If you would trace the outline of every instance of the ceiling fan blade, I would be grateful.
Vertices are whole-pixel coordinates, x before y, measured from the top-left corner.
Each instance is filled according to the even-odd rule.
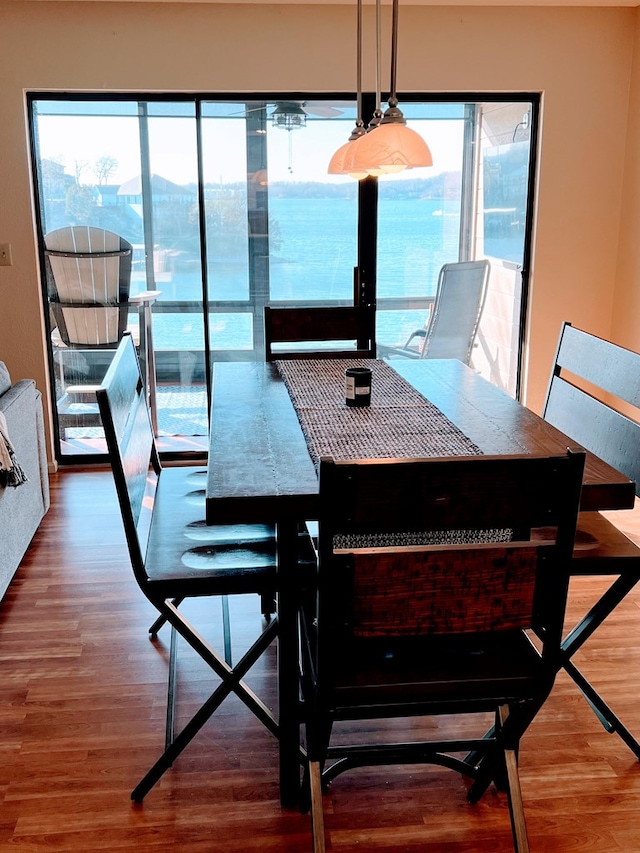
[[[246,107],[242,110],[238,110],[227,114],[228,117],[243,116],[247,116],[255,112],[266,109],[268,110],[267,116],[272,117],[273,111],[294,112],[304,113],[310,116],[329,118],[335,117],[343,115],[343,110],[322,102],[280,101],[272,104],[266,104]]]
[[[328,118],[339,116],[343,114],[342,110],[326,105],[314,104],[310,105],[306,103],[302,105],[305,112],[310,115]]]

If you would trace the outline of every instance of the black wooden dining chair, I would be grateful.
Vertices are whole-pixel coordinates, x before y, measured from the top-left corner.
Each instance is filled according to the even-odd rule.
[[[636,495],[640,495],[640,354],[578,329],[566,321],[562,326],[543,413],[545,419],[635,482]],[[618,734],[640,760],[640,744],[572,660],[575,654],[602,624],[640,579],[640,547],[626,536],[617,526],[598,512],[580,512],[572,564],[572,575],[615,577],[608,589],[565,637],[562,647],[564,668],[576,683],[607,730]]]
[[[322,790],[343,771],[362,766],[434,762],[473,778],[468,797],[474,803],[494,779],[506,782],[515,849],[520,853],[529,850],[516,761],[520,739],[551,690],[556,674],[585,453],[569,453],[560,457],[469,457],[338,462],[323,459],[320,464],[320,536],[317,608],[301,609],[302,663],[310,799],[315,853],[326,850]],[[335,743],[331,731],[336,721],[449,715],[477,715],[479,735],[406,743],[388,742],[372,722],[354,744],[344,744],[345,731]],[[529,533],[541,524],[555,526],[555,536],[540,544]],[[485,712],[493,713],[495,728],[486,733]]]
[[[267,306],[264,310],[265,342],[265,360],[269,362],[278,359],[333,358],[376,358],[375,327],[375,310],[371,307],[347,306],[332,306],[289,308],[275,308]],[[331,341],[337,344],[333,348],[318,346]]]
[[[273,611],[276,586],[276,547],[273,527],[257,525],[207,526],[204,519],[204,474],[195,467],[161,467],[143,388],[139,363],[131,335],[125,334],[99,389],[97,396],[133,571],[140,589],[160,614],[150,631],[153,636],[165,621],[171,625],[170,663],[164,752],[132,792],[132,799],[140,802],[228,695],[235,693],[273,734],[278,736],[278,723],[270,709],[242,679],[279,633],[277,614],[265,621],[256,640],[233,666],[228,635],[224,638],[224,655],[219,654],[178,608],[186,598],[221,597],[225,614],[226,596],[253,593],[260,595],[268,616]],[[178,735],[174,735],[176,636],[180,635],[222,681]]]

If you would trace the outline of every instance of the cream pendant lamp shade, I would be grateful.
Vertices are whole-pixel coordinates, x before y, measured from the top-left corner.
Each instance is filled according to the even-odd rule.
[[[357,158],[357,153],[361,144],[367,139],[367,134],[363,127],[363,133],[358,137],[351,140],[339,149],[333,157],[337,157],[342,153],[340,160],[340,170],[339,174],[348,175],[353,178],[358,179],[366,177],[368,173],[364,170],[358,168],[354,163]]]
[[[327,170],[328,174],[345,174],[343,166],[346,153],[351,144],[350,140],[341,146],[334,154],[331,159]]]
[[[348,141],[339,148],[334,154],[330,161],[328,169],[328,174],[349,174],[349,168],[346,168],[346,163],[351,154],[356,142],[366,134],[366,130],[364,126],[364,122],[358,117],[356,125],[350,136]]]
[[[422,136],[406,126],[406,123],[393,122],[385,123],[383,119],[379,126],[366,135],[354,149],[349,171],[364,171],[371,175],[374,171],[380,174],[399,172],[407,168],[426,167],[433,165],[433,160],[430,150]]]

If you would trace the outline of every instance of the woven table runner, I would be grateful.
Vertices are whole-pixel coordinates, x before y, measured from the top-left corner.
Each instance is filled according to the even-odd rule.
[[[276,363],[293,402],[311,456],[317,467],[320,456],[330,456],[337,460],[367,458],[405,458],[442,457],[458,455],[481,455],[480,449],[459,430],[439,409],[426,399],[384,361],[363,359],[344,360],[334,359],[282,360]],[[345,400],[345,369],[352,366],[368,367],[372,370],[371,405],[363,408],[347,407]]]

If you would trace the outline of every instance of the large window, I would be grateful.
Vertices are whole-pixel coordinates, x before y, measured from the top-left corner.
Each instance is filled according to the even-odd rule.
[[[211,366],[216,360],[260,360],[263,356],[263,312],[265,304],[349,304],[357,299],[376,303],[378,343],[397,346],[428,320],[440,268],[445,262],[490,257],[493,287],[475,367],[512,393],[517,393],[523,297],[528,263],[534,143],[538,104],[536,96],[464,98],[402,95],[401,104],[409,125],[425,137],[433,153],[434,167],[358,181],[326,173],[331,154],[347,140],[355,121],[355,97],[326,95],[308,98],[282,93],[270,96],[68,96],[37,94],[29,97],[41,250],[52,230],[84,224],[113,231],[133,245],[130,292],[160,291],[152,310],[161,446],[171,447],[171,437],[206,435]],[[51,320],[51,366],[55,378],[61,457],[101,452],[101,429],[88,399],[70,399],[67,388],[101,380],[111,354],[59,346],[52,311]],[[373,94],[364,93],[365,116],[374,107]],[[50,282],[43,281],[43,298],[50,298]],[[134,328],[138,317],[132,309],[129,320]]]

